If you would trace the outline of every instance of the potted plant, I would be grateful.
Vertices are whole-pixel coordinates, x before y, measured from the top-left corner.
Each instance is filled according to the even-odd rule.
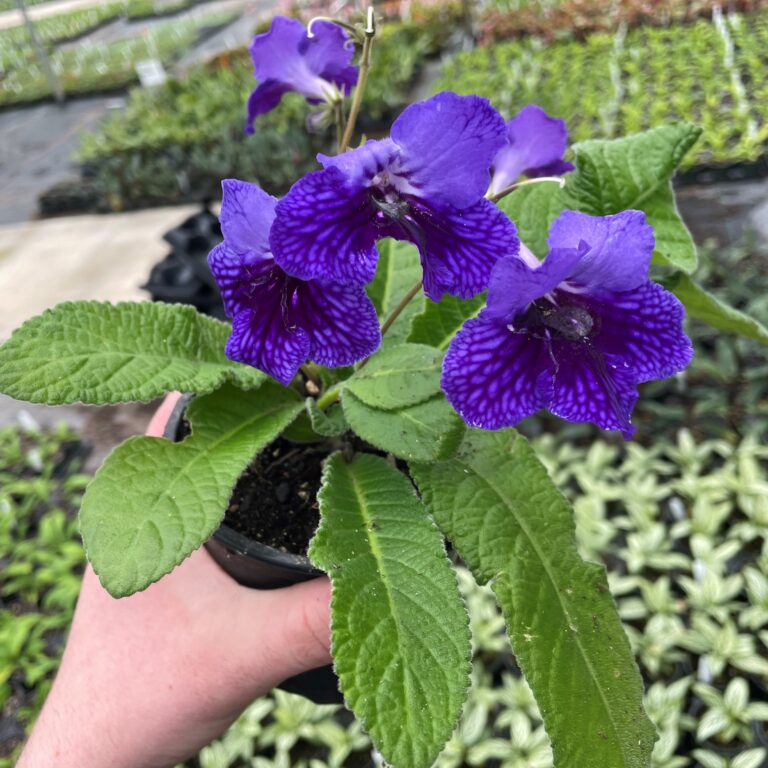
[[[668,125],[624,139],[577,143],[567,163],[565,124],[530,105],[506,123],[486,99],[445,92],[403,110],[388,137],[350,150],[377,32],[371,11],[363,23],[314,21],[308,29],[280,16],[251,46],[259,84],[248,102],[248,130],[291,89],[318,106],[312,125],[336,124],[339,151],[297,182],[280,202],[245,181],[225,180],[221,217],[224,240],[208,257],[232,325],[202,316],[190,307],[139,303],[68,302],[27,321],[0,350],[0,391],[31,402],[103,404],[155,398],[173,390],[191,395],[169,439],[134,436],[111,453],[87,489],[79,518],[87,556],[105,588],[117,598],[142,590],[214,536],[226,560],[279,560],[285,581],[327,573],[332,581],[332,653],[341,692],[387,762],[399,768],[431,765],[456,727],[467,694],[471,648],[467,616],[445,541],[480,583],[490,583],[505,617],[515,656],[539,705],[557,766],[647,766],[656,734],[642,707],[642,685],[601,567],[579,558],[570,507],[515,424],[540,409],[632,436],[631,413],[641,381],[673,375],[687,365],[692,351],[682,328],[683,308],[723,329],[759,336],[766,329],[711,297],[688,276],[696,264],[695,248],[675,208],[669,178],[700,132],[689,124]],[[291,541],[231,542],[222,531],[265,506],[274,515],[253,525]],[[652,259],[665,285],[649,280]],[[361,47],[356,67],[351,42]]]

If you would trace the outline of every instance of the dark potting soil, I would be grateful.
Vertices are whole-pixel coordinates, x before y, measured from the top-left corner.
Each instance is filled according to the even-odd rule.
[[[327,446],[320,444],[295,444],[281,438],[274,442],[256,457],[239,479],[233,491],[225,518],[226,524],[249,538],[282,551],[306,556],[309,543],[319,524],[319,512],[317,496],[321,481],[322,461],[330,452]]]

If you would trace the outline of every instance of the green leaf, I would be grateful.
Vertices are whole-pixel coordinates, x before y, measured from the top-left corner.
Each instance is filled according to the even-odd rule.
[[[346,388],[365,404],[374,408],[385,410],[399,409],[422,402],[440,392],[440,376],[443,353],[431,346],[412,344],[403,344],[384,349],[372,358],[368,364],[358,370],[345,384]]]
[[[578,171],[566,176],[565,199],[566,207],[594,215],[609,215],[628,209],[644,210],[655,230],[657,251],[669,264],[690,272],[697,264],[695,247],[677,211],[669,181],[684,156],[699,138],[702,129],[690,123],[673,123],[619,139],[609,140],[591,140],[578,143],[572,147]]]
[[[696,268],[697,258],[695,245],[677,210],[670,180],[680,162],[699,137],[701,130],[690,123],[674,123],[619,139],[583,141],[573,146],[577,170],[565,175],[566,185],[562,191],[556,184],[544,182],[521,187],[500,201],[499,205],[516,224],[522,241],[542,260],[546,255],[548,231],[552,222],[566,208],[598,216],[615,214],[628,209],[638,209],[645,212],[649,222],[654,228],[657,260],[688,272]]]
[[[671,182],[660,188],[644,202],[643,209],[647,216],[648,221],[653,227],[656,240],[656,247],[654,251],[654,262],[668,266],[676,266],[689,273],[696,268],[698,261],[697,250],[691,234],[680,217],[677,207]]]
[[[387,318],[414,284],[421,279],[422,271],[418,250],[410,243],[388,239],[378,242],[379,258],[375,279],[366,287],[382,322]],[[409,304],[388,331],[384,339],[385,346],[396,344],[405,340],[409,333],[412,318],[422,310],[424,305],[424,295],[419,293]]]
[[[230,380],[245,389],[258,387],[265,379],[264,374],[248,366],[229,361],[223,353],[230,330],[228,324],[203,316],[190,306],[145,302],[113,304],[87,301],[64,303],[25,322],[0,349],[0,391],[17,399],[50,404],[74,403],[100,404],[150,400],[171,391],[208,393]]]
[[[656,732],[642,710],[642,683],[608,588],[603,566],[582,561],[577,552],[572,511],[525,440],[512,429],[494,433],[469,430],[454,459],[429,465],[411,466],[413,475],[436,522],[482,584],[491,580],[506,620],[516,657],[537,699],[554,751],[555,765],[584,768],[647,768]]]
[[[548,233],[552,223],[567,206],[564,190],[555,182],[542,182],[521,187],[501,200],[498,205],[517,226],[520,239],[539,259],[544,259],[548,252],[547,243]],[[575,210],[581,210],[574,205]]]
[[[400,458],[427,462],[451,455],[463,433],[463,423],[442,395],[412,406],[393,411],[386,411],[370,407],[349,391],[345,389],[342,393],[342,403],[345,415],[352,429],[362,438],[373,445]]]
[[[407,340],[414,343],[426,344],[445,351],[456,333],[466,320],[478,314],[485,304],[485,294],[466,300],[462,300],[446,294],[438,304],[426,299],[424,310],[413,318],[410,335]]]
[[[681,272],[677,272],[659,282],[676,295],[685,306],[688,315],[724,331],[737,334],[768,344],[768,329],[762,323],[740,311],[722,302]]]
[[[305,402],[307,411],[311,422],[312,429],[319,435],[326,437],[339,436],[350,429],[340,405],[331,405],[328,409],[324,410],[317,406],[317,402],[314,398],[308,397]]]
[[[413,491],[409,479],[381,457],[359,454],[349,464],[337,453],[326,463],[320,499],[321,523],[308,551],[312,562],[329,573],[333,583],[332,614],[332,642],[335,667],[348,706],[357,714],[387,763],[400,768],[424,768],[432,764],[456,726],[469,684],[470,639],[467,614],[440,535]]]
[[[80,514],[81,531],[87,555],[105,588],[116,597],[127,595],[145,588],[175,567],[212,535],[221,522],[234,485],[247,464],[292,421],[304,405],[296,392],[268,382],[256,392],[244,392],[230,385],[191,402],[187,414],[193,433],[179,444],[155,437],[132,437],[111,453],[86,490]]]

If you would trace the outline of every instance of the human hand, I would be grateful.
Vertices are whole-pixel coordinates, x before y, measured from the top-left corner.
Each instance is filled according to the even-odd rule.
[[[325,577],[278,590],[260,591],[242,587],[220,569],[203,547],[199,549],[175,570],[143,592],[117,601],[102,588],[90,567],[86,571],[60,670],[17,768],[165,768],[184,760],[225,730],[250,702],[290,676],[329,663],[330,585]],[[147,435],[160,436],[178,396],[169,396],[150,422]]]

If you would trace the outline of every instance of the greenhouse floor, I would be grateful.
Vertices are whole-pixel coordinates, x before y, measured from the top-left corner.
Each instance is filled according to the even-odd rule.
[[[81,299],[109,300],[114,301],[147,299],[147,294],[138,287],[146,280],[152,266],[167,254],[168,246],[162,239],[163,234],[197,209],[193,205],[112,215],[92,215],[50,219],[0,227],[0,342],[7,339],[14,328],[28,318],[62,301]],[[78,406],[52,407],[22,403],[0,395],[0,427],[32,420],[41,426],[50,427],[63,420],[83,435],[92,448],[87,465],[94,470],[112,448],[130,435],[143,432],[155,404],[131,404],[101,408]]]
[[[26,221],[36,214],[38,196],[53,185],[67,178],[78,178],[79,168],[72,156],[79,146],[82,133],[95,127],[110,108],[122,105],[123,99],[99,97],[69,101],[62,105],[45,103],[19,109],[0,112],[0,225]]]
[[[118,214],[76,216],[35,221],[0,227],[0,341],[7,339],[13,329],[26,319],[62,301],[84,299],[120,301],[149,298],[139,287],[147,280],[151,267],[165,256],[169,247],[162,239],[163,234],[197,209],[193,205]]]

